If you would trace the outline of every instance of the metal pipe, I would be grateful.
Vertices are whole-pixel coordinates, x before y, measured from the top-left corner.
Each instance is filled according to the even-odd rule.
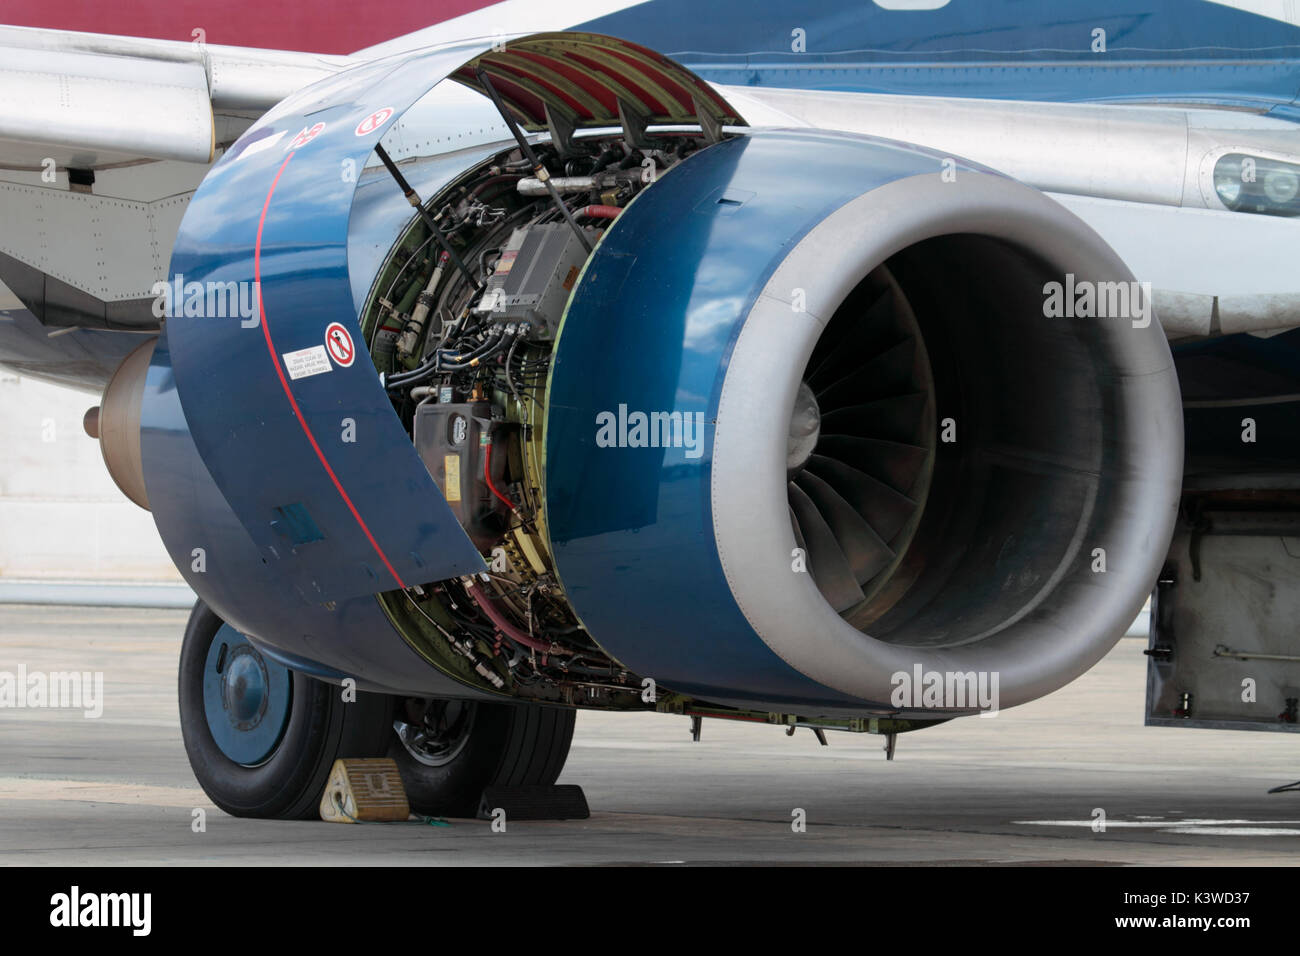
[[[519,193],[526,196],[540,196],[548,193],[547,184],[549,182],[552,189],[560,193],[579,193],[594,190],[597,186],[595,178],[591,176],[576,176],[572,177],[552,177],[547,181],[537,178],[523,178],[518,181],[516,188]]]
[[[1286,662],[1300,662],[1300,656],[1257,653],[1251,652],[1235,651],[1225,645],[1220,644],[1215,647],[1213,656],[1221,658],[1227,658],[1239,660],[1262,660]]]

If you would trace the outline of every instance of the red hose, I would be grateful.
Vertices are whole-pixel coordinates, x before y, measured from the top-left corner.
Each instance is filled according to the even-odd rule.
[[[588,217],[608,219],[612,220],[617,218],[623,211],[622,207],[595,204],[597,205],[589,205],[585,207],[577,213],[578,217],[588,216]]]
[[[516,510],[514,504],[496,488],[491,476],[491,455],[492,443],[488,442],[486,446],[484,476],[487,484],[492,493],[505,504],[512,512]]]
[[[532,649],[546,654],[555,653],[570,655],[577,653],[562,646],[537,640],[516,627],[500,612],[486,595],[479,599],[477,586],[472,583],[466,587],[470,597],[474,602],[501,632],[514,641]],[[493,482],[490,471],[492,442],[488,442],[485,449],[485,480],[492,493],[512,510],[516,510],[514,504],[499,491]]]
[[[479,589],[476,584],[471,584],[466,587],[470,597],[475,603],[500,631],[512,640],[527,647],[547,654],[552,653],[571,655],[575,653],[570,649],[535,639],[510,623],[485,594],[481,599],[477,593]]]

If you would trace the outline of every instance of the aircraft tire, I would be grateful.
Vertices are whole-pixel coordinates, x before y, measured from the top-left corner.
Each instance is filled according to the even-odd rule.
[[[282,667],[267,659],[200,600],[191,613],[181,648],[178,681],[181,728],[187,755],[198,782],[214,804],[235,817],[306,819],[318,817],[320,798],[333,762],[339,757],[370,757],[382,754],[391,731],[392,697],[358,692],[355,702],[343,702],[339,687]],[[233,680],[232,653],[245,680]]]
[[[475,817],[484,787],[495,785],[551,785],[557,780],[568,754],[576,718],[575,710],[524,704],[445,701],[418,702],[408,701],[398,707],[399,720],[412,714],[410,709],[428,703],[433,719],[427,722],[434,730],[435,743],[410,746],[395,732],[386,754],[397,762],[413,812],[432,816]]]

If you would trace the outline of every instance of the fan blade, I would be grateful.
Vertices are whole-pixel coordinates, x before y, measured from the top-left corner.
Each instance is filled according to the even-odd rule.
[[[920,391],[857,405],[839,408],[822,414],[821,429],[825,433],[877,438],[916,444],[923,436],[928,396]]]
[[[871,476],[840,461],[814,454],[805,467],[806,472],[822,479],[856,510],[885,542],[891,542],[918,507],[914,501]]]
[[[810,371],[804,378],[815,391],[833,382],[852,370],[861,356],[877,354],[898,334],[892,323],[885,321],[894,311],[893,291],[886,290],[875,299],[870,306],[855,314],[847,313],[840,320],[834,320],[823,333],[809,362]]]
[[[882,571],[894,557],[894,553],[849,503],[823,480],[805,472],[796,479],[796,484],[809,496],[832,531],[841,550],[848,561],[858,584],[863,585]]]
[[[861,602],[865,598],[854,577],[852,568],[840,548],[831,529],[820,515],[814,503],[798,486],[791,483],[788,488],[790,501],[807,545],[806,552],[811,572],[817,586],[825,598],[837,612],[842,612]]]
[[[887,397],[914,390],[916,340],[909,337],[868,360],[833,383],[817,390],[817,400],[824,413],[841,407],[860,404],[865,400]]]
[[[905,494],[913,488],[926,462],[928,455],[927,449],[913,445],[877,439],[822,434],[816,450],[817,454],[838,460],[883,481],[896,490]]]

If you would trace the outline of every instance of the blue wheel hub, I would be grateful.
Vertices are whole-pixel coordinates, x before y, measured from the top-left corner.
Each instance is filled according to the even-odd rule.
[[[292,694],[291,671],[263,656],[247,638],[228,624],[223,624],[214,637],[206,658],[203,683],[204,707],[207,724],[214,740],[225,755],[238,764],[250,767],[264,763],[275,751],[287,726]]]

